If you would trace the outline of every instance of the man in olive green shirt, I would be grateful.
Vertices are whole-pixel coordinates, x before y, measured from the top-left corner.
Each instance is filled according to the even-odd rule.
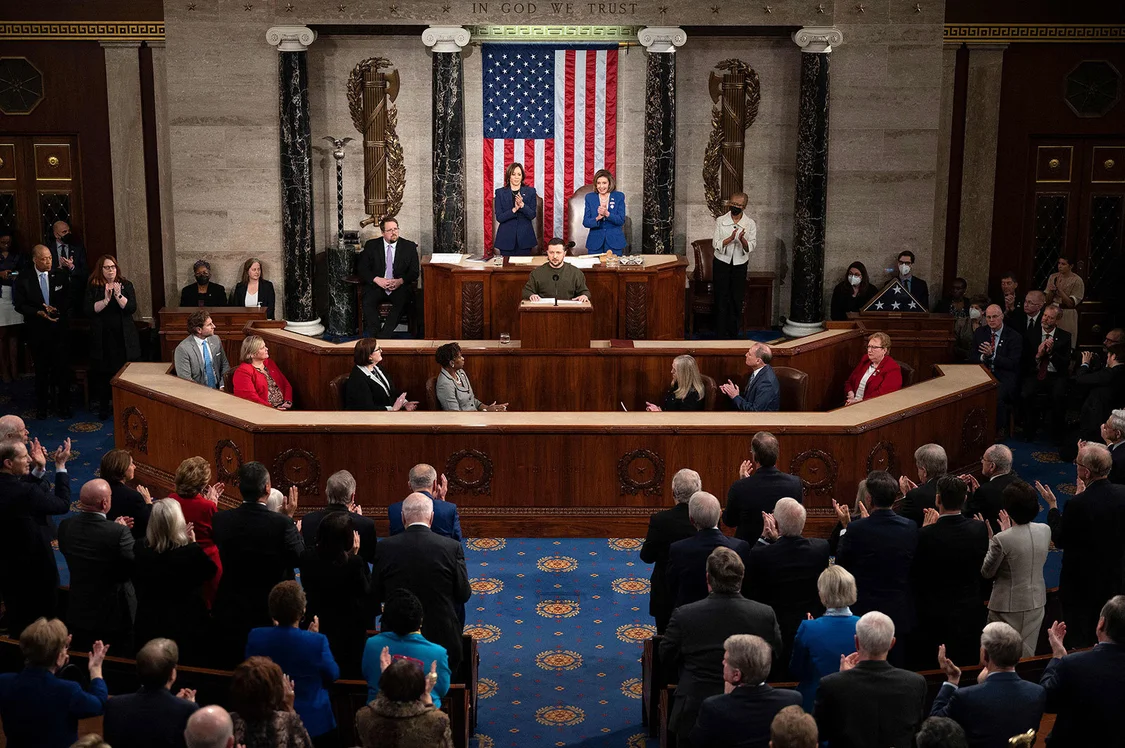
[[[534,269],[522,291],[522,299],[538,302],[542,297],[589,302],[589,291],[582,271],[570,264],[564,262],[566,251],[564,243],[561,239],[552,238],[547,247],[548,262]]]

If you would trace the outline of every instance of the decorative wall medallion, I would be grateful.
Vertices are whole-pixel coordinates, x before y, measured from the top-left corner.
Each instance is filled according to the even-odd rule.
[[[626,283],[625,303],[626,307],[625,334],[627,339],[640,340],[646,338],[647,320],[647,283]]]
[[[866,465],[866,469],[868,473],[877,470],[881,470],[893,474],[897,473],[896,454],[894,443],[887,441],[881,441],[872,448],[867,458]]]
[[[462,339],[482,339],[484,335],[484,283],[480,281],[470,281],[462,284]]]
[[[973,449],[982,447],[985,443],[988,421],[986,411],[982,408],[974,408],[964,416],[962,431],[962,446],[966,449]]]
[[[1058,169],[1061,164],[1060,160],[1056,158],[1053,158],[1048,161],[1048,167],[1053,170]]]
[[[802,480],[806,494],[811,493],[831,496],[834,489],[834,483],[838,473],[838,465],[836,461],[829,453],[819,449],[811,449],[800,453],[791,460],[789,472]]]
[[[488,455],[481,451],[469,449],[459,451],[450,456],[446,463],[445,474],[449,480],[449,491],[455,493],[489,494],[491,490],[491,479],[493,475],[493,465]]]
[[[122,411],[122,419],[124,423],[126,447],[147,454],[148,430],[147,418],[136,406],[129,406]]]
[[[665,468],[663,458],[654,451],[646,449],[637,449],[627,453],[620,458],[618,464],[619,490],[620,494],[631,494],[646,493],[652,495],[660,495],[663,491],[663,484]]]
[[[35,109],[44,97],[44,84],[42,75],[28,59],[21,57],[0,57],[0,113],[8,115],[28,115]]]
[[[1117,69],[1109,62],[1104,60],[1088,60],[1077,65],[1066,78],[1065,89],[1065,102],[1077,116],[1086,118],[1101,117],[1108,113],[1121,99],[1121,76]]]
[[[291,486],[296,486],[302,495],[318,495],[320,467],[318,459],[310,452],[297,448],[293,448],[279,454],[274,463],[271,475],[273,485],[285,494]]]
[[[215,446],[215,460],[217,481],[225,483],[233,483],[237,478],[239,470],[244,462],[240,448],[231,440],[219,440]]]

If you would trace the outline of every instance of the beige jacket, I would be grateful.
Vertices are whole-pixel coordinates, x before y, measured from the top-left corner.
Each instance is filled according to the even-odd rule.
[[[1032,522],[1025,525],[1016,525],[995,535],[992,539],[982,566],[982,575],[986,578],[994,578],[994,584],[988,607],[994,612],[1021,612],[1043,607],[1046,601],[1046,591],[1043,571],[1051,538],[1050,526],[1042,523]]]

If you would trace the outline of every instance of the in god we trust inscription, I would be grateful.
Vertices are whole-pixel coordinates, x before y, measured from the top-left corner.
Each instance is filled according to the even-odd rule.
[[[637,13],[638,2],[576,2],[556,1],[542,2],[502,0],[504,1],[475,2],[471,3],[471,13],[475,15],[488,14],[511,14],[524,16],[543,15],[572,15],[579,14],[597,16],[631,16]]]

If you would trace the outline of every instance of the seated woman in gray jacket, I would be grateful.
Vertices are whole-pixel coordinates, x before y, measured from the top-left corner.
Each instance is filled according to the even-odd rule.
[[[507,411],[507,403],[488,405],[476,398],[467,374],[464,370],[465,360],[460,347],[457,343],[448,343],[439,347],[436,352],[436,359],[441,368],[436,383],[436,397],[440,409],[451,411]]]

